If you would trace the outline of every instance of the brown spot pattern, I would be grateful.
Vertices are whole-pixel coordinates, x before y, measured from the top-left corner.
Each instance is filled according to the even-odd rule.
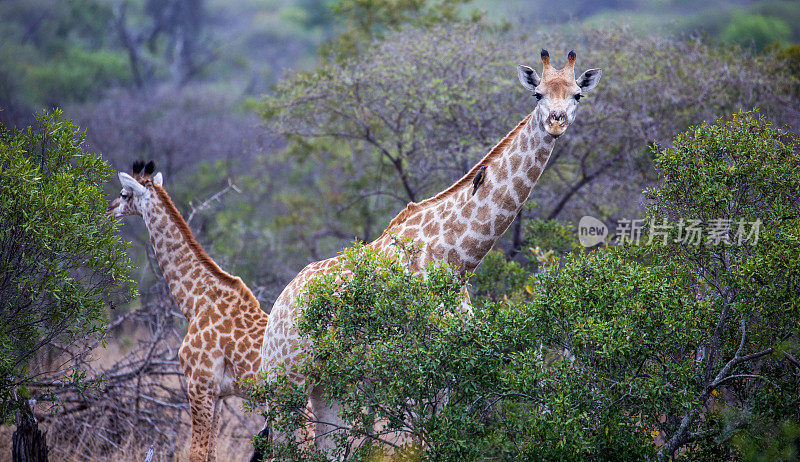
[[[261,370],[261,349],[268,318],[251,292],[240,279],[225,272],[216,265],[195,240],[189,228],[164,190],[146,177],[139,181],[155,193],[150,201],[151,211],[148,215],[150,236],[157,258],[171,293],[189,321],[189,328],[179,351],[179,360],[186,379],[192,419],[192,436],[190,454],[191,460],[213,459],[217,435],[211,421],[213,408],[221,396],[238,392],[238,385],[231,389],[223,389],[223,375],[233,374],[236,381],[252,377]]]

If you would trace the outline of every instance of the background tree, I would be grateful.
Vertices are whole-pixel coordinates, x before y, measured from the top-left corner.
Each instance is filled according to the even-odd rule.
[[[334,39],[320,47],[321,55],[337,59],[342,59],[355,56],[372,41],[385,37],[387,33],[396,32],[408,26],[429,27],[441,24],[452,24],[464,21],[467,7],[473,0],[431,0],[427,1],[403,0],[378,1],[374,0],[340,0],[332,3],[331,10],[341,29]],[[470,13],[472,22],[479,20],[483,14],[473,9]]]
[[[277,132],[290,140],[285,155],[297,172],[290,207],[298,211],[298,219],[287,224],[294,233],[319,237],[323,236],[372,239],[389,219],[408,202],[427,198],[462,175],[535,105],[519,86],[513,73],[517,63],[531,62],[530,42],[546,44],[553,49],[579,49],[579,64],[605,68],[614,77],[584,103],[575,127],[556,146],[547,170],[530,198],[538,207],[523,212],[529,218],[577,220],[584,213],[611,220],[642,209],[631,197],[641,197],[641,190],[656,181],[648,146],[653,142],[668,143],[673,135],[693,123],[759,104],[774,119],[796,123],[800,120],[786,104],[793,98],[785,83],[785,62],[771,55],[757,56],[735,47],[719,49],[697,40],[683,41],[643,38],[621,28],[521,38],[483,26],[451,26],[404,30],[373,42],[359,57],[323,63],[317,69],[286,80],[263,104],[263,116]],[[521,223],[510,233],[514,253],[521,248]],[[756,69],[774,69],[774,78],[765,79]],[[709,69],[714,69],[715,79],[706,78]],[[307,216],[320,217],[308,223]]]
[[[157,1],[148,0],[143,6],[144,13],[149,20],[146,29],[134,32],[128,24],[128,1],[121,1],[116,10],[114,22],[119,35],[120,42],[127,51],[130,65],[137,87],[141,88],[153,82],[155,66],[151,57],[159,55],[168,68],[172,83],[181,87],[206,68],[215,55],[205,43],[206,39],[202,31],[204,23],[208,20],[204,8],[204,0],[179,0]]]
[[[102,196],[102,185],[112,174],[102,159],[83,151],[83,135],[57,111],[38,115],[38,128],[12,132],[5,128],[0,131],[0,176],[0,321],[0,418],[6,420],[17,412],[31,414],[27,398],[59,402],[59,389],[73,386],[84,387],[90,385],[76,362],[67,360],[45,365],[48,353],[59,353],[85,337],[105,337],[106,308],[112,305],[114,297],[132,297],[134,286],[128,276],[131,269],[124,242],[115,234],[116,226],[106,212],[106,204]]]

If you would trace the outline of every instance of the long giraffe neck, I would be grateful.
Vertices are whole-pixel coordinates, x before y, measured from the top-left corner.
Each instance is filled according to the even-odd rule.
[[[463,177],[449,188],[436,196],[417,204],[411,204],[393,220],[386,232],[375,244],[382,248],[392,244],[390,234],[409,238],[421,245],[422,249],[414,265],[418,267],[432,261],[444,261],[470,273],[474,270],[511,224],[521,209],[545,167],[554,147],[554,138],[545,132],[538,111],[534,111],[513,130]],[[484,179],[474,194],[473,180],[482,167],[486,167],[483,173]]]
[[[144,211],[143,216],[158,263],[173,297],[187,319],[192,320],[198,313],[200,297],[205,297],[211,300],[232,288],[246,303],[238,304],[238,308],[246,308],[253,304],[256,310],[260,310],[257,300],[238,277],[232,276],[222,270],[213,262],[193,236],[190,229],[164,190],[159,186],[153,186],[152,192],[151,207]]]

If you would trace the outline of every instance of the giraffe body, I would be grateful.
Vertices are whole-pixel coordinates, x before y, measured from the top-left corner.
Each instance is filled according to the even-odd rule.
[[[395,236],[411,240],[422,249],[410,263],[412,270],[420,271],[429,262],[446,262],[460,269],[462,273],[472,272],[511,224],[521,209],[548,162],[556,138],[562,134],[574,119],[578,102],[584,93],[595,87],[602,72],[598,69],[588,70],[576,80],[574,74],[575,52],[570,52],[567,66],[559,71],[551,67],[548,53],[542,49],[543,75],[542,79],[532,68],[520,66],[518,72],[521,83],[534,94],[539,102],[533,112],[526,117],[461,179],[439,194],[419,203],[411,203],[393,219],[384,233],[369,245],[394,256],[404,254],[395,247]],[[310,279],[329,270],[339,262],[339,256],[308,264],[290,283],[279,296],[272,309],[262,349],[262,368],[269,373],[273,367],[282,367],[296,383],[303,383],[306,378],[293,367],[303,353],[298,347],[300,340],[295,321],[297,317],[297,300]],[[311,401],[317,420],[324,422],[338,422],[337,409],[322,401],[321,390],[309,390]],[[336,427],[317,423],[316,435],[324,435]],[[324,448],[332,444],[330,439],[318,438],[317,445]],[[469,299],[464,288],[465,304]]]
[[[239,384],[241,380],[254,378],[261,368],[260,349],[268,319],[253,294],[240,279],[227,273],[217,266],[195,240],[188,226],[161,185],[161,173],[151,178],[152,166],[150,162],[144,175],[140,175],[141,164],[134,167],[134,177],[120,172],[123,189],[120,197],[110,204],[109,212],[116,216],[139,215],[144,219],[157,260],[173,297],[189,323],[188,331],[179,350],[179,360],[185,376],[192,420],[192,433],[190,451],[190,461],[216,461],[216,441],[218,433],[220,398],[233,395],[244,396]]]

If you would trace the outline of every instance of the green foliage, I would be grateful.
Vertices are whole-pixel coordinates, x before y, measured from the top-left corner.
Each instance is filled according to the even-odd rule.
[[[791,358],[798,357],[800,301],[796,296],[800,281],[800,248],[797,241],[800,236],[800,144],[796,135],[774,127],[758,112],[733,114],[730,118],[702,124],[675,138],[673,147],[657,152],[655,161],[665,180],[659,187],[648,192],[650,217],[658,223],[671,223],[673,232],[666,245],[658,245],[646,250],[647,258],[678,264],[699,299],[704,300],[715,327],[705,332],[695,394],[696,403],[687,410],[685,416],[693,425],[687,430],[673,429],[664,450],[669,455],[684,443],[691,443],[688,450],[702,455],[723,448],[737,431],[751,432],[759,428],[777,426],[787,418],[797,419],[797,393],[799,385]],[[681,220],[698,220],[702,221],[703,241],[700,245],[685,244],[677,234]],[[706,409],[717,386],[726,399],[717,403],[712,414],[701,418],[701,408]],[[709,231],[725,225],[731,226],[722,242],[707,239]],[[758,237],[750,234],[756,221],[760,224]],[[749,360],[740,359],[750,354],[757,355]],[[703,433],[706,438],[694,438]]]
[[[746,7],[746,11],[751,14],[780,19],[790,26],[792,33],[790,39],[793,43],[800,41],[800,4],[790,0],[763,0],[752,3]]]
[[[55,2],[51,0],[28,0],[24,1],[8,1],[0,5],[0,15],[4,20],[5,26],[12,37],[23,37],[21,42],[30,41],[46,55],[53,55],[76,43],[81,43],[90,49],[98,49],[111,41],[108,24],[113,20],[112,7],[106,2],[95,0],[71,0],[67,2]]]
[[[410,273],[402,263],[368,247],[358,245],[342,252],[338,265],[331,271],[309,282],[300,307],[302,315],[298,322],[305,350],[310,352],[309,360],[298,366],[312,381],[293,388],[280,373],[277,379],[261,385],[255,396],[261,401],[270,403],[265,418],[282,430],[303,428],[304,420],[296,418],[297,408],[303,406],[302,389],[324,384],[326,396],[341,403],[348,431],[337,433],[342,447],[357,444],[356,460],[362,460],[380,449],[374,443],[379,440],[391,441],[393,433],[409,425],[415,437],[434,444],[433,452],[454,454],[470,447],[463,442],[436,440],[437,433],[452,430],[447,423],[450,419],[436,416],[446,399],[439,393],[450,383],[458,383],[453,375],[459,365],[462,373],[482,368],[480,358],[470,356],[470,352],[448,348],[453,338],[463,336],[464,316],[452,312],[461,304],[461,285],[456,272],[444,265],[427,267],[427,277]],[[293,442],[272,444],[273,456],[284,459],[301,454],[300,460],[312,458],[309,448],[300,448]],[[370,436],[361,443],[354,443],[361,435]],[[411,422],[405,421],[411,411],[416,415]],[[383,422],[380,429],[375,428],[376,422]],[[416,399],[416,404],[409,403],[409,397]]]
[[[484,306],[486,302],[497,302],[501,300],[519,302],[526,300],[533,292],[532,287],[537,284],[537,274],[548,271],[559,263],[561,259],[569,254],[583,249],[578,242],[571,224],[553,220],[532,219],[527,222],[523,236],[523,250],[516,258],[522,262],[508,259],[502,251],[493,250],[486,255],[471,280],[471,292],[474,296],[472,301],[475,306]]]
[[[460,285],[447,267],[429,267],[426,278],[409,273],[403,265],[368,248],[358,246],[343,252],[339,268],[309,284],[299,325],[307,349],[312,352],[300,369],[314,379],[302,387],[292,386],[283,375],[258,387],[258,399],[270,405],[264,416],[284,431],[303,429],[304,387],[324,386],[327,397],[341,403],[345,429],[337,434],[341,456],[349,446],[351,460],[363,460],[387,450],[375,441],[394,442],[395,432],[404,428],[426,449],[415,456],[428,460],[481,460],[490,456],[508,459],[567,460],[637,460],[655,454],[652,432],[666,404],[681,405],[684,395],[673,390],[690,385],[694,357],[678,355],[696,342],[704,311],[666,267],[649,268],[630,260],[624,252],[611,251],[572,255],[563,271],[544,274],[531,301],[525,304],[488,304],[471,318],[452,313],[459,302]],[[321,456],[292,442],[267,444],[281,457],[311,458]]]
[[[795,42],[800,41],[800,3],[789,0],[761,0],[742,5],[731,5],[727,8],[711,7],[699,11],[699,14],[684,16],[678,29],[683,33],[694,34],[698,33],[721,40],[740,44],[748,47],[752,46],[757,51],[763,50],[763,46],[772,44],[777,39],[785,42]],[[778,30],[769,29],[777,24]],[[786,35],[787,28],[790,33]],[[781,37],[776,36],[777,32]]]
[[[758,111],[736,113],[728,119],[720,119],[715,123],[703,123],[676,137],[672,147],[656,152],[656,166],[665,179],[659,188],[649,191],[648,195],[654,202],[650,209],[655,218],[660,216],[708,219],[736,214],[738,218],[752,219],[759,218],[771,225],[781,225],[795,213],[800,187],[800,177],[797,170],[799,160],[797,135],[775,127]]]
[[[3,23],[0,28],[6,38],[0,56],[4,63],[3,70],[0,74],[0,89],[7,89],[0,97],[3,105],[53,106],[73,102],[82,102],[113,85],[130,83],[132,79],[126,54],[110,46],[114,42],[107,29],[113,17],[110,5],[94,0],[82,0],[66,2],[53,2],[46,0],[37,0],[29,2],[4,2],[0,7],[0,17]]]
[[[3,405],[0,409],[0,419],[6,419],[16,408],[15,390],[23,386],[35,391],[39,399],[46,398],[45,392],[55,393],[50,398],[57,399],[58,386],[83,386],[83,371],[72,369],[68,361],[62,365],[63,369],[50,372],[59,375],[56,385],[40,381],[37,370],[28,368],[35,356],[46,352],[55,343],[67,349],[74,341],[88,337],[104,337],[106,307],[118,296],[127,297],[133,295],[134,287],[128,275],[132,268],[125,252],[126,245],[115,232],[116,225],[106,212],[107,204],[103,197],[102,186],[111,175],[111,170],[99,157],[83,152],[83,134],[58,111],[37,115],[38,128],[12,132],[0,126],[0,321],[0,395]]]
[[[344,28],[336,39],[326,46],[321,47],[322,54],[333,56],[340,59],[358,54],[361,48],[377,38],[383,37],[387,32],[399,30],[405,26],[430,27],[437,25],[457,23],[461,18],[461,7],[473,0],[339,0],[331,6],[333,14]],[[479,19],[478,13],[472,12],[472,21]]]
[[[524,245],[530,247],[538,247],[542,249],[552,250],[556,251],[560,256],[571,252],[580,249],[581,247],[576,239],[575,228],[571,223],[554,220],[533,219],[526,222]]]
[[[484,258],[471,281],[472,293],[477,297],[477,301],[489,300],[495,302],[507,297],[523,288],[530,275],[520,264],[512,260],[508,260],[502,251],[492,250]]]
[[[775,47],[774,50],[776,56],[783,64],[785,70],[784,83],[788,87],[794,90],[790,92],[796,96],[800,96],[800,44],[794,44],[786,47]]]
[[[709,325],[704,304],[695,302],[683,280],[676,277],[671,267],[658,265],[645,265],[631,258],[625,249],[615,248],[570,255],[561,271],[550,271],[540,277],[533,300],[524,308],[529,334],[547,348],[545,356],[552,364],[537,384],[537,393],[553,414],[530,417],[524,425],[526,441],[535,442],[545,459],[558,458],[561,453],[576,454],[575,459],[638,460],[652,456],[656,448],[654,441],[662,415],[685,405],[695,365],[690,352],[697,348],[703,329]],[[524,382],[527,369],[519,368],[517,381]],[[519,358],[523,365],[530,363],[530,358]]]
[[[60,103],[79,102],[86,101],[89,97],[96,96],[97,92],[110,86],[129,84],[132,80],[127,59],[122,53],[103,50],[92,51],[77,47],[69,47],[50,61],[38,65],[34,64],[25,69],[26,78],[30,80],[31,85],[30,89],[31,93],[28,97],[30,101],[36,101],[48,106],[54,106]]]
[[[734,443],[741,455],[742,460],[750,462],[789,461],[798,460],[800,456],[800,424],[795,420],[786,420],[778,426],[771,425],[766,428],[760,428],[758,432],[752,432],[746,435],[738,434],[734,439]]]
[[[764,49],[768,45],[778,42],[784,42],[790,39],[792,31],[789,25],[781,18],[761,16],[749,14],[742,12],[735,12],[731,21],[722,32],[720,36],[721,40],[728,42],[733,42],[745,46],[751,46],[758,50]]]

